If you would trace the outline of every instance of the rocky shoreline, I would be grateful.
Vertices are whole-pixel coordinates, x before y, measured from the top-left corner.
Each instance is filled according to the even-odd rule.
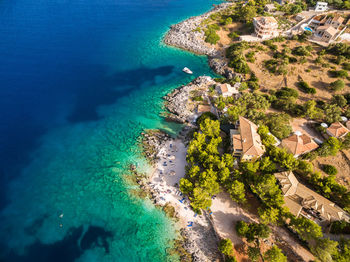
[[[233,4],[231,3],[223,3],[216,6],[211,10],[204,14],[187,19],[175,25],[172,25],[170,29],[165,36],[163,40],[164,43],[170,46],[172,46],[195,53],[201,55],[207,55],[209,60],[209,65],[216,74],[222,75],[229,79],[235,78],[236,74],[233,70],[228,67],[227,62],[222,51],[215,49],[217,48],[212,47],[204,41],[205,37],[203,30],[196,30],[201,24],[203,20],[207,19],[213,14],[221,11],[227,8]]]
[[[217,56],[218,52],[215,48],[211,47],[204,42],[204,32],[201,30],[196,30],[200,25],[203,20],[209,18],[212,14],[216,13],[225,9],[232,4],[228,3],[223,3],[216,6],[211,10],[201,15],[192,17],[181,22],[175,25],[172,25],[169,31],[164,38],[164,43],[168,45],[180,48],[200,55]]]
[[[160,207],[166,212],[169,217],[175,219],[180,227],[180,239],[175,240],[175,251],[180,257],[182,261],[222,261],[223,257],[218,250],[218,245],[219,239],[213,226],[209,216],[206,212],[200,216],[195,216],[196,227],[190,229],[183,225],[183,217],[177,205],[172,202],[163,201],[162,193],[157,189],[157,185],[163,181],[155,182],[153,178],[155,171],[150,177],[138,176],[136,180],[142,191],[146,192],[155,205]],[[183,49],[197,54],[209,56],[209,66],[218,74],[223,75],[229,79],[235,78],[236,74],[228,66],[223,54],[215,48],[211,47],[204,42],[204,32],[195,30],[203,20],[208,18],[212,14],[223,10],[232,4],[228,3],[224,3],[214,7],[214,8],[208,12],[202,15],[190,18],[176,25],[171,26],[171,28],[164,38],[165,44]],[[177,137],[181,140],[183,144],[187,144],[187,134],[191,132],[195,127],[193,123],[197,116],[195,112],[195,108],[191,104],[191,93],[195,91],[201,93],[207,92],[209,87],[216,83],[211,77],[205,76],[200,76],[188,84],[175,89],[170,93],[163,97],[167,111],[164,115],[168,121],[173,121],[185,125]],[[166,146],[174,140],[167,134],[159,130],[149,130],[142,134],[142,143],[144,155],[155,169],[161,160],[160,153]],[[168,191],[175,192],[179,192],[178,185],[176,184],[166,187]]]
[[[216,83],[211,77],[207,76],[200,76],[188,84],[175,89],[172,92],[162,98],[166,101],[165,106],[168,111],[166,117],[171,120],[184,124],[186,123],[190,124],[196,119],[196,114],[194,113],[195,109],[188,104],[191,98],[191,92],[196,91],[200,92],[201,89],[206,89],[206,92],[210,86]]]
[[[173,148],[182,143],[185,148],[188,142],[188,135],[196,128],[192,123],[196,116],[191,101],[191,96],[192,92],[204,92],[216,82],[211,77],[205,76],[200,76],[185,86],[181,86],[165,96],[165,107],[168,111],[166,115],[168,119],[184,124],[176,139],[172,138],[167,134],[160,130],[148,130],[142,134],[142,144],[144,155],[152,166],[155,171],[149,176],[140,176],[134,171],[136,179],[144,196],[146,196],[157,206],[161,208],[170,218],[175,219],[176,223],[179,228],[180,238],[175,241],[175,252],[181,257],[181,261],[222,261],[222,256],[218,251],[218,243],[219,239],[212,224],[209,214],[205,212],[200,216],[195,215],[189,206],[189,201],[187,197],[183,204],[179,204],[180,192],[177,183],[164,185],[164,177],[170,177],[165,170],[159,174],[159,166],[163,166],[164,156],[171,154],[177,154],[169,152],[169,143]],[[194,222],[196,225],[190,228],[185,225],[189,220]],[[185,150],[177,153],[185,157],[186,152],[186,147]],[[179,166],[184,171],[184,166],[180,161]],[[179,155],[177,155],[175,161],[179,161]],[[193,213],[189,217],[188,212]],[[174,170],[178,171],[174,166]]]

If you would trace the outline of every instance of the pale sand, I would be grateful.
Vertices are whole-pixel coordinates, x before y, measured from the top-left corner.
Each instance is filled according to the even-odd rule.
[[[193,254],[197,261],[216,261],[220,256],[217,245],[218,240],[212,227],[207,215],[196,215],[192,210],[189,204],[189,200],[182,195],[179,190],[178,185],[180,179],[185,176],[186,156],[187,149],[181,140],[177,139],[168,141],[160,151],[158,155],[160,159],[157,163],[150,182],[150,187],[152,187],[157,195],[156,202],[161,205],[164,205],[169,202],[175,209],[179,219],[179,223],[176,224],[181,228],[186,229],[188,241],[189,251]],[[183,204],[179,201],[184,199]],[[164,166],[164,162],[166,162],[167,166]],[[174,172],[174,175],[169,174]],[[193,226],[189,227],[190,223]]]
[[[212,212],[212,216],[215,228],[220,237],[225,238],[229,238],[232,242],[234,246],[236,257],[238,261],[246,261],[248,258],[248,256],[243,254],[243,250],[245,244],[242,239],[237,233],[235,229],[235,226],[237,222],[242,220],[248,222],[258,222],[258,218],[243,209],[235,202],[231,199],[229,193],[223,192],[219,194],[213,199],[211,208]]]

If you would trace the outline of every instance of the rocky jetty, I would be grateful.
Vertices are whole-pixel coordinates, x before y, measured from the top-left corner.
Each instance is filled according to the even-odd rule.
[[[214,7],[213,9],[203,15],[192,17],[178,24],[172,26],[169,32],[165,35],[164,42],[168,45],[173,46],[193,52],[197,54],[213,56],[217,56],[218,52],[214,47],[212,47],[205,43],[204,38],[204,32],[201,30],[196,30],[200,25],[203,20],[209,18],[210,15],[218,12],[223,10],[233,4],[229,3],[224,3]]]
[[[206,89],[211,85],[215,84],[215,81],[211,77],[207,76],[200,76],[188,84],[180,87],[176,89],[172,92],[163,98],[166,100],[165,105],[166,109],[170,112],[166,116],[170,119],[180,123],[191,123],[194,119],[195,115],[194,114],[194,109],[189,107],[189,102],[191,94],[191,91],[197,90]]]

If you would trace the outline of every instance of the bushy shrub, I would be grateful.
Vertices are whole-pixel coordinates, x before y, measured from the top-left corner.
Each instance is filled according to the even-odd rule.
[[[345,86],[345,84],[343,80],[339,79],[333,82],[329,85],[329,89],[333,91],[341,91]]]
[[[334,95],[332,99],[332,103],[337,105],[342,108],[345,106],[346,106],[347,102],[347,101],[343,95]]]
[[[335,221],[331,223],[331,228],[330,232],[334,234],[350,234],[350,223],[347,222],[343,220],[339,221]]]
[[[246,74],[250,71],[249,67],[246,62],[246,60],[243,54],[243,52],[248,46],[249,45],[245,42],[241,42],[231,45],[226,51],[226,56],[229,60],[229,61],[228,65],[235,70],[235,72],[239,73]]]
[[[219,243],[219,250],[225,255],[229,256],[233,256],[234,251],[233,250],[233,245],[231,240],[229,239],[222,239]]]
[[[332,78],[333,77],[344,78],[348,77],[348,72],[344,70],[330,70],[328,71]]]
[[[339,172],[338,171],[333,165],[324,164],[323,166],[322,164],[322,169],[326,174],[331,175],[335,175]]]
[[[306,47],[302,46],[297,46],[299,47],[295,47],[292,51],[292,54],[299,56],[309,56],[310,54],[310,53]]]
[[[205,33],[206,39],[205,37],[205,42],[207,42],[211,44],[215,44],[220,40],[220,36],[217,34],[215,30],[214,30],[208,29],[210,30],[206,30]]]
[[[203,97],[201,96],[195,96],[191,99],[194,101],[203,101]]]
[[[311,88],[308,83],[307,83],[304,81],[300,81],[298,84],[299,88],[304,92],[310,94],[314,94],[316,93],[316,89],[315,88]]]
[[[275,93],[276,97],[279,98],[287,98],[291,97],[298,98],[299,94],[297,90],[291,88],[285,87],[282,88]]]
[[[342,68],[345,70],[350,71],[350,63],[349,62],[345,62],[342,64]]]
[[[235,39],[239,38],[240,35],[239,32],[231,32],[228,36],[233,39],[235,40]]]
[[[254,63],[255,61],[255,52],[253,51],[249,51],[251,52],[248,52],[245,56],[248,62]]]

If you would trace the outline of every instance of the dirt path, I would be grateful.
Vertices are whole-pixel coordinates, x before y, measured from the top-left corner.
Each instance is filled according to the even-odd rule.
[[[300,256],[294,261],[304,261],[308,262],[314,260],[314,256],[312,255],[310,251],[309,251],[297,242],[292,234],[286,229],[281,227],[275,226],[274,226],[270,228],[272,228],[275,238],[281,243],[281,247],[282,247],[284,251],[290,249],[294,250],[294,256],[296,255]],[[284,250],[283,246],[287,245],[288,247]]]
[[[258,217],[250,212],[247,211],[240,207],[236,202],[232,201],[228,193],[223,193],[217,194],[217,196],[212,202],[211,208],[213,221],[217,232],[222,238],[230,238],[234,246],[237,261],[250,261],[246,255],[245,244],[241,237],[237,235],[235,228],[235,224],[241,220],[248,222],[259,222]],[[279,245],[288,256],[289,258],[293,258],[293,261],[310,261],[314,259],[313,255],[308,250],[298,243],[287,229],[280,227],[274,226],[272,227],[274,238],[278,241]]]

